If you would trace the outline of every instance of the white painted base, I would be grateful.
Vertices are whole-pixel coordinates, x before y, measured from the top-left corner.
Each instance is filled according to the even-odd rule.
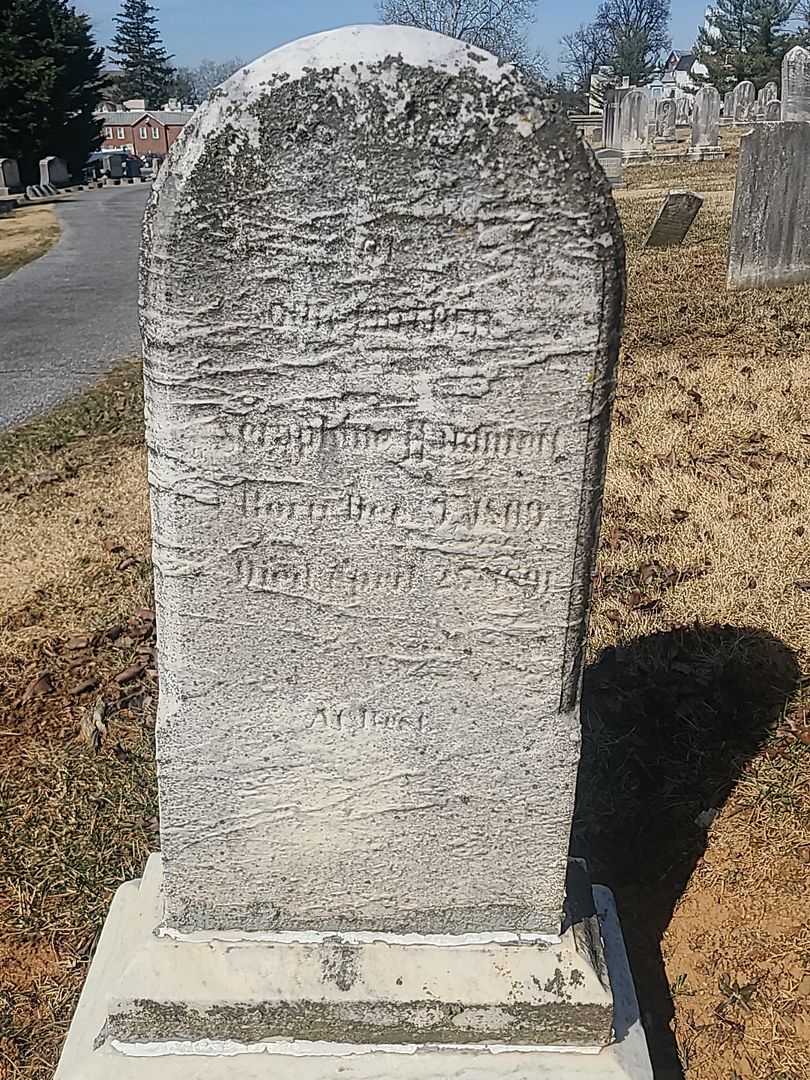
[[[54,1080],[269,1080],[332,1080],[339,1073],[342,1080],[527,1080],[652,1080],[653,1074],[613,896],[605,887],[595,886],[593,891],[613,994],[616,1042],[600,1050],[564,1047],[517,1047],[493,1044],[460,1046],[402,1045],[383,1046],[295,1041],[247,1044],[203,1041],[196,1043],[117,1043],[103,1035],[109,1000],[117,993],[123,973],[139,945],[155,899],[141,894],[139,882],[129,882],[116,893],[64,1047]]]

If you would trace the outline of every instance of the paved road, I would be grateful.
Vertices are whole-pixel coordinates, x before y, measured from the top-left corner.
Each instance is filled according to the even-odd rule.
[[[7,428],[42,411],[96,381],[120,359],[138,355],[141,347],[137,321],[137,265],[141,220],[151,185],[136,182],[62,196],[55,206],[62,230],[61,238],[49,253],[0,281],[0,429]]]

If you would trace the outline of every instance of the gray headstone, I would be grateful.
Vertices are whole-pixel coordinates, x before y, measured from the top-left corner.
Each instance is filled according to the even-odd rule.
[[[693,192],[684,190],[673,190],[668,193],[645,240],[644,248],[677,246],[682,242],[703,203],[703,197]]]
[[[596,151],[596,157],[613,189],[624,185],[624,170],[622,152],[612,147],[608,147]]]
[[[767,103],[765,113],[765,120],[769,122],[777,122],[781,120],[781,115],[782,103],[778,98],[772,100]]]
[[[648,97],[642,89],[632,89],[624,97],[621,102],[619,120],[619,136],[620,146],[626,158],[633,158],[646,157],[648,153],[648,127],[647,123],[648,103]]]
[[[734,120],[734,100],[735,98],[734,91],[728,91],[723,98],[723,118]]]
[[[689,125],[693,109],[693,95],[684,93],[676,99],[676,124],[680,126]]]
[[[67,184],[70,180],[70,174],[64,160],[55,156],[49,156],[40,160],[39,164],[40,180],[40,184],[44,186],[50,185],[55,186]]]
[[[177,930],[364,931],[443,934],[507,930],[559,933],[580,739],[579,686],[622,298],[622,241],[609,189],[570,126],[496,59],[448,38],[398,27],[364,27],[317,36],[276,51],[238,74],[197,112],[157,180],[145,224],[141,300],[161,687],[157,735],[166,921]]]
[[[695,97],[695,105],[692,122],[691,141],[691,147],[712,147],[719,146],[720,138],[719,132],[720,116],[720,96],[717,90],[712,86],[707,85],[699,90]]]
[[[753,118],[753,108],[755,100],[755,89],[754,84],[750,81],[746,80],[737,85],[734,92],[734,122],[737,124],[746,124],[751,122]]]
[[[787,52],[782,63],[782,104],[781,119],[787,121],[810,121],[810,50],[798,45]]]
[[[757,102],[762,104],[765,107],[779,96],[779,90],[776,82],[770,80],[759,90],[757,97]]]
[[[656,108],[656,124],[657,136],[664,141],[674,141],[676,136],[676,105],[674,99],[670,98],[663,98],[658,101]]]
[[[810,281],[810,124],[803,122],[783,122],[759,126],[741,140],[732,217],[728,282],[730,288],[774,287]]]
[[[18,164],[16,160],[11,158],[0,158],[0,194],[6,195],[21,191],[21,184]]]

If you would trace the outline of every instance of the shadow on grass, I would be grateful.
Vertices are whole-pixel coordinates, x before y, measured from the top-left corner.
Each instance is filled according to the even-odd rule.
[[[583,743],[571,853],[588,859],[594,881],[608,883],[616,895],[657,1079],[666,1080],[682,1076],[672,1030],[673,1005],[659,946],[675,907],[705,846],[706,829],[695,820],[704,812],[721,808],[746,763],[759,751],[799,684],[799,669],[791,649],[766,632],[736,627],[710,626],[658,633],[604,651],[586,672],[583,700]]]

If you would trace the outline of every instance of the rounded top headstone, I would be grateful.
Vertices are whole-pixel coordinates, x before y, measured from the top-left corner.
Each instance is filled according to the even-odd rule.
[[[288,929],[453,933],[515,928],[559,932],[580,740],[578,707],[588,600],[623,298],[623,244],[608,183],[575,128],[508,65],[464,43],[421,30],[364,25],[317,35],[275,51],[230,78],[186,124],[158,178],[145,221],[141,304],[161,689],[157,728],[166,919],[177,929]],[[544,854],[527,871],[523,851],[540,845]],[[538,787],[535,762],[548,766]]]

